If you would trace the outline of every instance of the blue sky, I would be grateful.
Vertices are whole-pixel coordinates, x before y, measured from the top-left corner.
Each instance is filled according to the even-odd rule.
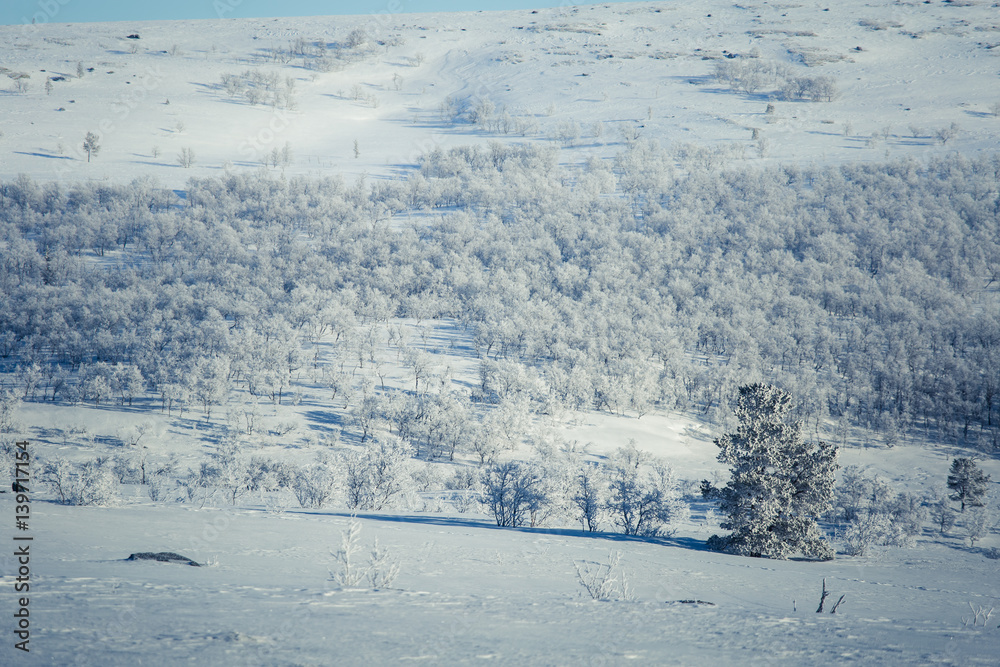
[[[33,17],[37,23],[220,18],[326,15],[331,14],[356,14],[514,9],[529,9],[577,4],[600,4],[595,2],[556,0],[495,0],[484,2],[461,2],[457,0],[350,0],[333,2],[320,0],[285,0],[278,2],[259,0],[169,0],[165,2],[148,2],[137,0],[0,0],[0,24],[30,23]]]

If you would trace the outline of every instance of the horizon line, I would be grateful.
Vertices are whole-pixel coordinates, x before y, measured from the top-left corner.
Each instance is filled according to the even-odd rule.
[[[492,0],[472,5],[454,0],[354,0],[349,2],[327,3],[316,0],[287,0],[281,5],[282,14],[267,13],[276,9],[272,4],[253,0],[180,0],[168,6],[159,4],[141,5],[123,0],[106,0],[104,9],[95,12],[93,7],[81,7],[72,0],[16,0],[11,7],[0,9],[0,26],[40,26],[48,24],[79,24],[233,19],[268,19],[342,16],[381,17],[421,14],[496,12],[503,11],[561,9],[595,5],[619,4],[636,0],[579,0],[574,2],[550,0],[511,0],[507,2]]]

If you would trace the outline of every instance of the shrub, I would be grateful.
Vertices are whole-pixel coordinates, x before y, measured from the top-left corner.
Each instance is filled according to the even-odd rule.
[[[633,445],[617,450],[607,471],[608,493],[605,507],[613,523],[627,535],[654,536],[659,535],[663,527],[684,514],[687,509],[680,500],[675,478],[669,466],[636,449]]]
[[[60,503],[69,505],[100,506],[108,506],[117,504],[119,500],[118,489],[118,480],[116,476],[113,462],[105,457],[100,457],[77,466],[63,459],[46,462],[42,467],[41,479],[50,486],[58,497]]]
[[[898,493],[881,478],[869,476],[856,466],[850,466],[843,471],[841,484],[837,490],[835,506],[838,518],[845,524],[843,535],[846,554],[856,556],[864,556],[872,546],[893,546],[902,547],[912,545],[928,515],[921,500],[915,496],[905,492]]]
[[[343,461],[344,482],[348,507],[352,509],[373,510],[380,510],[388,508],[405,499],[413,493],[413,478],[410,470],[409,461],[413,453],[412,447],[405,441],[395,436],[381,435],[365,446],[362,451],[349,454]]]
[[[621,552],[616,551],[609,554],[607,563],[575,563],[577,577],[578,581],[591,599],[598,601],[606,601],[615,600],[630,601],[636,599],[629,583],[626,573],[620,566]]]
[[[822,101],[829,102],[834,100],[839,94],[835,81],[831,77],[822,76],[818,77],[797,77],[789,79],[782,85],[780,94],[784,100],[798,100],[818,102]]]
[[[533,527],[535,523],[535,514],[547,501],[543,489],[543,481],[540,471],[527,463],[510,461],[492,464],[481,473],[483,501],[499,527],[520,527],[530,520]]]
[[[732,88],[749,94],[753,94],[766,86],[774,85],[783,78],[786,71],[785,67],[775,63],[754,59],[716,60],[714,71],[714,77],[720,82],[727,84]]]
[[[452,477],[445,481],[445,488],[449,490],[466,490],[471,489],[477,484],[478,480],[476,471],[470,467],[461,467],[456,469]]]
[[[358,556],[361,549],[360,541],[361,523],[352,518],[347,530],[343,530],[340,550],[331,553],[339,565],[338,571],[330,573],[331,579],[343,587],[355,587],[367,578],[372,590],[383,589],[391,585],[398,575],[400,568],[398,560],[392,557],[388,550],[375,539],[367,564],[359,563]]]
[[[335,478],[329,465],[322,463],[318,463],[312,466],[306,467],[298,470],[292,481],[291,487],[294,494],[301,507],[318,509],[323,507],[335,494]]]
[[[713,74],[716,80],[744,93],[753,94],[765,88],[776,86],[783,100],[832,101],[838,94],[836,83],[831,77],[792,77],[789,68],[780,64],[754,59],[727,59],[716,61]]]
[[[18,427],[15,416],[20,405],[21,401],[15,392],[9,389],[4,388],[0,390],[0,433],[10,433],[16,431]]]

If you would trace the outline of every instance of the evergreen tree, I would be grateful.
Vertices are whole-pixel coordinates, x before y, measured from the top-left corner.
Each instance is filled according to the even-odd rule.
[[[87,155],[87,160],[89,163],[92,156],[96,157],[100,153],[99,136],[91,132],[87,132],[84,142],[82,146]]]
[[[950,499],[961,503],[961,511],[965,512],[966,506],[973,507],[984,507],[984,500],[989,483],[992,479],[981,470],[973,459],[960,457],[953,460],[947,482],[948,487],[954,492],[950,495]]]
[[[809,444],[803,442],[800,435],[801,423],[790,421],[791,397],[787,392],[772,386],[753,384],[740,387],[736,415],[740,422],[737,431],[714,441],[721,450],[717,459],[731,466],[731,480],[719,493],[719,509],[727,518],[720,526],[733,532],[727,536],[713,536],[709,541],[710,548],[736,554],[756,557],[785,558],[798,550],[806,555],[831,560],[833,551],[820,533],[816,518],[831,509],[837,453],[836,447],[825,443]]]

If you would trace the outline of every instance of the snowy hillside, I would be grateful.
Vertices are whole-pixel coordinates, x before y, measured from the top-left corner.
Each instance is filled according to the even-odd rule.
[[[188,177],[218,174],[224,166],[253,167],[287,142],[292,154],[286,173],[391,175],[412,167],[419,155],[433,149],[489,140],[557,140],[566,163],[612,154],[623,145],[623,131],[665,143],[690,143],[726,149],[728,159],[810,164],[932,155],[957,150],[967,155],[995,149],[1000,133],[997,63],[1000,26],[996,7],[984,2],[813,3],[639,3],[509,12],[115,24],[0,26],[5,74],[28,73],[26,92],[17,93],[14,79],[0,101],[3,117],[0,175],[27,174],[37,178],[118,179],[148,173],[170,187],[181,187]],[[783,101],[774,80],[734,89],[712,77],[717,62],[784,67],[791,78],[830,77],[838,93],[831,102]],[[102,134],[102,153],[88,165],[80,147],[87,131]],[[487,100],[496,117],[476,126],[461,112]],[[177,163],[185,147],[196,155],[189,172]],[[227,90],[222,77],[240,79]]]
[[[3,617],[0,665],[99,665],[668,664],[996,664],[1000,646],[1000,8],[994,2],[711,2],[643,2],[524,11],[0,27],[0,181],[0,419]],[[799,450],[793,467],[761,454],[766,511],[807,523],[836,558],[793,547],[790,558],[756,558],[708,548],[737,489],[714,441],[747,427],[736,401],[752,382],[777,385],[791,402],[780,430]],[[838,472],[821,465],[836,445]]]

